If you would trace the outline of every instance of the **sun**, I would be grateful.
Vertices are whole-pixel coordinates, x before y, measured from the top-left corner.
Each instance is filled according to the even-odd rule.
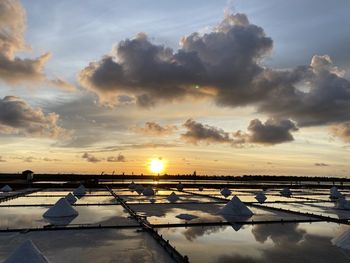
[[[152,159],[150,163],[150,168],[151,172],[159,174],[159,173],[163,171],[164,167],[164,161],[162,159],[158,158],[156,159]]]

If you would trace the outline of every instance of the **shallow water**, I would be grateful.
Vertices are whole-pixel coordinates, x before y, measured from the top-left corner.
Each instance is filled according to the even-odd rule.
[[[48,259],[52,263],[59,263],[104,262],[120,262],[124,263],[137,262],[172,262],[170,258],[164,251],[147,233],[127,229],[123,230],[106,229],[75,231],[71,230],[50,232],[30,232],[25,234],[11,233],[8,234],[0,233],[0,263],[21,243],[29,239],[33,241],[38,248]]]
[[[336,224],[326,223],[314,223],[310,224],[292,224],[246,225],[242,226],[240,230],[236,231],[231,226],[219,227],[197,227],[179,228],[159,229],[159,232],[167,239],[182,253],[189,256],[191,262],[237,262],[260,263],[278,263],[282,262],[287,263],[308,263],[312,262],[325,263],[338,263],[349,262],[350,256],[349,252],[333,245],[331,239],[343,231],[348,229]]]

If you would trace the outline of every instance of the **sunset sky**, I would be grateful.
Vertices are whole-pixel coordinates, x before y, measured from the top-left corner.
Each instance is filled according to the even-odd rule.
[[[91,0],[78,1],[16,0],[0,0],[0,172],[19,172],[28,168],[37,173],[122,173],[149,174],[152,160],[161,160],[165,165],[164,173],[175,174],[189,173],[226,175],[261,174],[348,176],[350,171],[350,1],[306,0],[282,1],[276,0],[198,1],[139,1]]]

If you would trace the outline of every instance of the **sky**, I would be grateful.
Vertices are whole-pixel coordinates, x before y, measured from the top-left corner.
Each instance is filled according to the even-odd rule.
[[[120,1],[107,0],[93,1],[0,0],[0,172],[16,173],[29,168],[37,173],[116,173],[153,174],[150,165],[156,159],[164,165],[161,173],[176,174],[227,175],[258,174],[349,177],[350,169],[350,32],[349,1],[304,0],[286,1],[271,0],[201,1],[148,1],[144,0]]]

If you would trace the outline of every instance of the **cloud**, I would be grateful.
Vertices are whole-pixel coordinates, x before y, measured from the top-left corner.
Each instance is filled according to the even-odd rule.
[[[44,161],[49,162],[58,162],[63,160],[57,159],[53,158],[55,159],[44,157],[46,158],[41,159]]]
[[[214,143],[232,143],[232,140],[227,132],[214,126],[204,125],[191,119],[188,119],[183,125],[186,129],[187,127],[187,132],[183,134],[181,134],[181,138],[186,141],[193,144],[197,144],[202,142],[207,144]]]
[[[187,133],[181,134],[181,138],[189,143],[196,144],[203,142],[207,144],[214,143],[228,143],[235,147],[243,147],[249,145],[256,145],[260,144],[265,145],[273,145],[293,141],[294,139],[291,132],[297,131],[298,129],[293,121],[287,120],[281,120],[269,119],[263,123],[258,119],[251,120],[246,132],[238,131],[230,133],[216,127],[202,124],[191,119],[188,119],[183,126],[187,129]]]
[[[126,159],[124,155],[120,154],[116,157],[114,156],[109,156],[107,159],[108,162],[126,162]]]
[[[226,104],[234,102],[238,105],[243,105],[260,97],[264,92],[257,93],[247,92],[254,78],[262,72],[263,68],[257,62],[270,52],[272,45],[272,40],[266,36],[262,28],[250,23],[244,14],[226,14],[224,20],[210,32],[205,34],[194,33],[182,39],[180,48],[176,51],[162,45],[156,45],[150,42],[146,34],[140,32],[134,39],[127,39],[117,44],[110,53],[97,62],[92,62],[79,73],[78,79],[82,86],[98,95],[102,102],[113,104],[117,103],[118,96],[125,95],[135,97],[138,104],[145,107],[153,106],[160,102],[169,102],[190,96],[197,98],[216,95],[217,103]]]
[[[125,95],[133,101],[144,107],[156,106],[159,102],[166,103],[187,98],[210,98],[219,106],[237,107],[242,106],[254,106],[258,112],[265,114],[271,119],[278,119],[291,120],[296,123],[298,127],[342,124],[350,121],[350,81],[344,78],[345,71],[334,65],[329,55],[313,55],[310,64],[288,69],[273,69],[263,65],[263,59],[270,54],[273,44],[272,39],[267,36],[262,28],[250,23],[246,15],[238,13],[232,14],[226,12],[223,21],[206,33],[201,34],[196,32],[182,38],[180,47],[175,50],[165,46],[151,43],[146,34],[141,33],[132,39],[127,39],[117,44],[109,54],[104,56],[98,61],[92,62],[80,72],[78,80],[83,87],[97,94],[103,103],[116,104],[119,97]],[[287,137],[279,139],[283,141],[293,140],[290,133],[284,133]]]
[[[160,136],[172,134],[173,132],[177,130],[177,127],[174,125],[168,125],[162,126],[159,124],[155,122],[146,122],[144,127],[132,127],[131,130],[137,133],[146,134],[144,135]]]
[[[268,96],[259,103],[258,110],[276,118],[287,118],[292,119],[297,122],[299,127],[321,125],[338,124],[350,120],[350,83],[347,79],[343,78],[343,71],[332,64],[330,57],[326,55],[322,56],[314,55],[309,66],[298,67],[292,70],[284,71],[278,71],[266,70],[258,81],[260,85],[267,85],[271,87]]]
[[[331,165],[324,163],[323,163],[316,163],[313,165],[320,167],[326,167]]]
[[[161,143],[145,142],[147,143],[131,144],[123,144],[111,146],[104,147],[98,150],[94,151],[95,152],[111,152],[123,150],[136,149],[144,149],[163,148],[169,148],[178,147],[178,145],[177,144],[167,143]]]
[[[0,162],[7,162],[5,159],[4,160],[2,156],[0,156]]]
[[[235,140],[235,144],[242,144],[247,143],[258,144],[271,145],[278,144],[286,142],[289,142],[294,140],[293,136],[291,132],[297,131],[298,129],[293,121],[287,120],[281,120],[269,119],[262,123],[259,119],[255,119],[250,122],[248,129],[248,133],[244,133],[240,131],[235,132],[233,136],[234,136]]]
[[[22,99],[18,97],[12,96],[7,96],[0,100],[0,133],[5,134],[18,134],[22,135],[40,137],[59,138],[68,137],[68,132],[64,129],[58,125],[59,116],[55,113],[51,113],[45,114],[40,108],[36,108],[32,107],[26,102]]]
[[[331,128],[331,132],[334,136],[339,138],[342,140],[347,143],[350,143],[350,122],[345,122],[347,123],[343,123],[335,125],[332,127]]]
[[[40,82],[45,81],[59,87],[67,89],[70,84],[67,83],[59,78],[52,80],[47,79],[44,72],[44,64],[50,59],[51,55],[50,53],[45,53],[38,57],[39,58],[32,59],[16,57],[16,53],[30,50],[30,47],[25,42],[24,35],[26,27],[26,16],[25,11],[21,4],[18,0],[2,0],[0,3],[0,79],[8,84],[30,84],[34,82]]]
[[[62,79],[58,77],[57,78],[53,78],[55,79],[48,80],[48,84],[49,84],[56,87],[60,88],[67,91],[72,92],[76,90],[76,87],[73,85]]]
[[[86,159],[87,163],[88,162],[96,163],[101,161],[102,160],[89,153],[85,152],[82,156],[83,159]]]

